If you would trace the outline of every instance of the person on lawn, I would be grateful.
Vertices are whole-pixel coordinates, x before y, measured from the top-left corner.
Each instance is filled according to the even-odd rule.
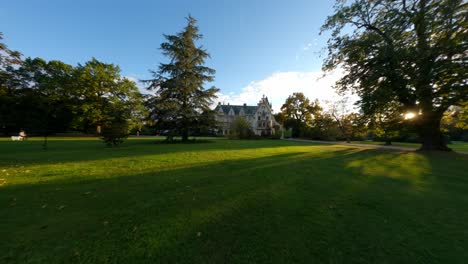
[[[26,141],[27,135],[25,131],[21,129],[20,134],[19,132],[19,136],[20,140],[24,141],[25,139]]]

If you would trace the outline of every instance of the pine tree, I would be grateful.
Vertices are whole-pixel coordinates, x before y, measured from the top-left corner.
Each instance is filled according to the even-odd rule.
[[[202,127],[207,127],[206,121],[210,122],[213,127],[215,125],[212,118],[205,118],[212,112],[211,105],[219,89],[212,87],[206,90],[203,86],[205,82],[210,82],[214,80],[215,70],[205,66],[205,59],[210,57],[206,50],[201,46],[197,46],[195,42],[203,37],[200,33],[195,19],[190,16],[187,19],[188,23],[184,30],[174,35],[164,35],[166,42],[162,43],[160,47],[164,55],[170,59],[170,63],[161,63],[157,71],[151,71],[153,75],[153,79],[144,81],[149,84],[148,89],[155,91],[155,96],[153,101],[154,107],[153,117],[159,129],[171,130],[170,135],[182,135],[182,141],[187,141],[190,132]]]

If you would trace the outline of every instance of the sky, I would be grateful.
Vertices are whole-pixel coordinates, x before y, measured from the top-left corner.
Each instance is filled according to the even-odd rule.
[[[342,73],[336,71],[324,77],[321,70],[328,34],[319,35],[320,27],[328,16],[333,12],[333,0],[170,0],[166,1],[152,0],[79,0],[15,0],[0,2],[0,32],[4,32],[4,41],[11,49],[21,51],[25,57],[41,57],[47,60],[57,59],[73,65],[84,63],[93,57],[105,62],[119,65],[123,75],[133,80],[147,79],[151,77],[149,70],[157,69],[159,62],[167,62],[158,47],[164,40],[163,34],[173,34],[179,32],[186,24],[185,16],[191,15],[196,18],[204,39],[199,42],[211,55],[206,64],[216,70],[215,81],[207,86],[217,86],[220,90],[217,101],[233,104],[256,104],[264,94],[269,97],[275,111],[279,110],[287,96],[295,92],[302,92],[311,99],[330,100],[337,98],[332,86]]]

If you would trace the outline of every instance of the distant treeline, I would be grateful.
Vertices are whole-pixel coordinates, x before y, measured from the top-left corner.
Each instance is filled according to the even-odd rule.
[[[389,112],[369,114],[365,114],[360,111],[354,111],[346,98],[336,101],[330,101],[326,102],[323,108],[316,99],[313,103],[301,93],[295,93],[288,97],[282,107],[280,113],[276,114],[276,120],[283,124],[285,128],[292,130],[291,137],[321,140],[344,140],[348,141],[355,140],[368,140],[383,141],[391,144],[392,141],[421,143],[421,140],[416,130],[415,123],[419,117],[414,113]],[[448,109],[443,116],[441,123],[441,127],[446,142],[453,141],[468,141],[468,104],[464,106],[453,106]]]
[[[94,134],[100,131],[103,126],[117,120],[125,120],[130,128],[142,126],[146,113],[142,103],[144,99],[134,82],[120,75],[119,66],[102,62],[94,58],[84,64],[73,66],[58,60],[47,61],[40,58],[30,58],[22,59],[20,53],[8,49],[5,44],[0,45],[0,135],[9,135],[16,134],[23,128],[28,134],[79,133]]]

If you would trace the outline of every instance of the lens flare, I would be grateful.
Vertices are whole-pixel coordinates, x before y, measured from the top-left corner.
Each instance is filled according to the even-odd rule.
[[[409,112],[404,115],[404,119],[412,119],[416,117],[416,114],[411,112]]]

